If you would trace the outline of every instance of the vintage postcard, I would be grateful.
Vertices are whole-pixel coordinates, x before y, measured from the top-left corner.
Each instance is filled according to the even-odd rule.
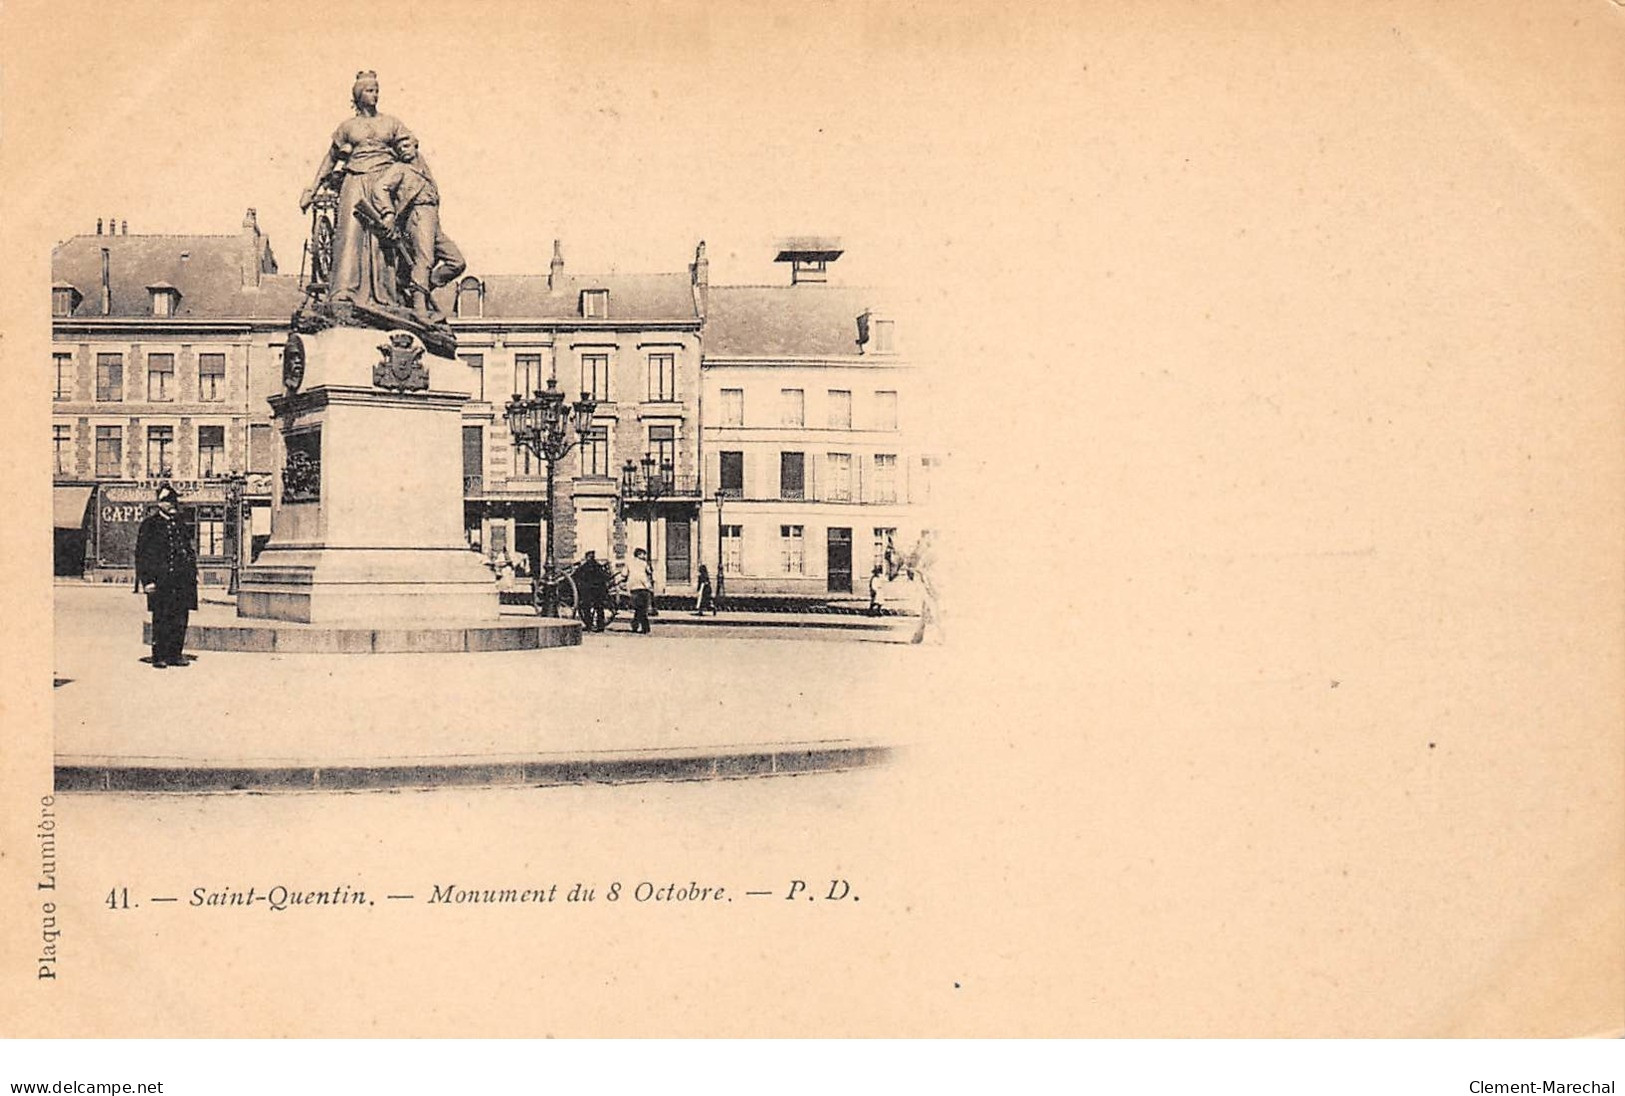
[[[1625,1029],[1621,553],[1625,488],[1625,9],[1614,3],[1006,7],[993,4],[50,4],[28,1],[1,13],[7,458],[1,1032],[9,1036],[1589,1036]]]

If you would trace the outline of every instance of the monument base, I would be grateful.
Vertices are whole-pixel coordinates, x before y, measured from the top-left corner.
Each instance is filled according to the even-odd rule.
[[[244,569],[240,577],[237,610],[239,617],[310,623],[380,623],[434,620],[468,622],[495,620],[501,610],[492,575],[476,555],[465,548],[397,548],[279,547],[273,543],[265,548],[256,563]]]
[[[274,496],[269,543],[239,577],[238,617],[308,624],[353,626],[437,622],[463,627],[496,620],[501,610],[493,576],[463,538],[462,409],[467,392],[429,388],[430,378],[412,334],[336,327],[307,336],[297,345],[298,376],[286,378],[286,393],[269,399],[281,437],[281,473]]]
[[[582,625],[576,620],[511,619],[462,625],[440,622],[398,622],[377,626],[362,624],[307,624],[283,621],[251,621],[235,624],[205,623],[189,625],[185,642],[186,650],[286,654],[466,653],[535,650],[581,645]],[[151,622],[143,624],[143,645],[151,644]]]

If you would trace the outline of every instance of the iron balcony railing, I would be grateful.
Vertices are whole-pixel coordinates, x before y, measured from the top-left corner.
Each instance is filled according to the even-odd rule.
[[[700,486],[698,477],[693,475],[667,477],[660,481],[659,498],[664,499],[699,499]],[[498,477],[489,484],[489,491],[500,494],[506,490],[525,492],[534,491],[537,482],[546,478],[540,475],[518,476],[511,475],[505,478]],[[488,488],[484,475],[463,475],[463,491],[465,496],[475,496],[485,494]],[[643,481],[639,478],[628,501],[637,502],[642,500]],[[611,483],[611,477],[604,477],[599,477]]]

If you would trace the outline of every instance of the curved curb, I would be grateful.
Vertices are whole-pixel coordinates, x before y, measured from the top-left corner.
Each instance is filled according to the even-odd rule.
[[[62,793],[152,793],[343,791],[453,787],[518,786],[540,787],[584,784],[714,780],[848,770],[882,763],[890,758],[893,749],[883,746],[842,746],[823,748],[764,748],[724,754],[611,757],[550,760],[364,765],[293,764],[256,767],[205,767],[182,765],[67,763],[55,766],[55,791]]]

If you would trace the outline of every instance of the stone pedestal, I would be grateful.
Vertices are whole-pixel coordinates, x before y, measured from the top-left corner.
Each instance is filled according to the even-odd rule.
[[[270,399],[280,437],[270,540],[255,563],[241,572],[238,616],[319,624],[466,623],[498,619],[500,602],[491,573],[465,543],[462,519],[461,408],[468,394],[432,388],[435,359],[426,356],[432,386],[425,390],[394,391],[374,386],[374,367],[388,356],[389,335],[376,329],[336,328],[303,337],[306,364],[302,389]]]

